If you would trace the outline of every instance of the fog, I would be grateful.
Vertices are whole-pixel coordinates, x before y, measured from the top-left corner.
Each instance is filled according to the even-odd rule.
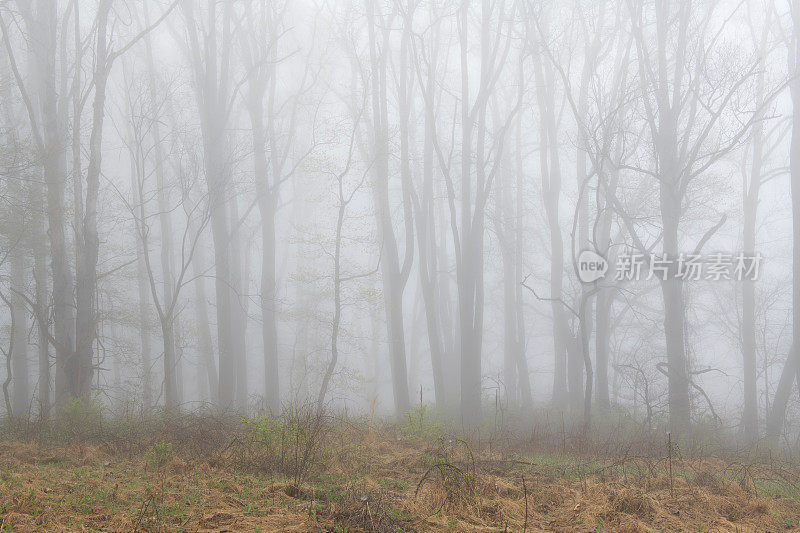
[[[581,424],[603,423],[611,412],[675,432],[702,425],[747,444],[766,437],[795,448],[800,438],[800,139],[800,7],[788,0],[701,1],[361,0],[8,0],[0,3],[0,335],[3,412],[7,418],[47,419],[76,399],[100,403],[107,412],[218,412],[251,415],[297,405],[396,419],[422,404],[465,429],[501,413],[523,421],[561,414]]]

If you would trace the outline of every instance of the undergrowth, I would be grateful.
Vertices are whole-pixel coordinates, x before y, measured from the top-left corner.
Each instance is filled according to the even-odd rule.
[[[366,420],[338,416],[309,405],[288,405],[280,412],[247,417],[207,412],[121,416],[85,402],[74,402],[48,421],[6,423],[0,438],[0,523],[6,530],[53,529],[104,529],[113,531],[248,530],[279,530],[296,525],[327,531],[407,531],[487,528],[512,531],[544,529],[648,530],[695,529],[713,524],[721,530],[747,530],[760,522],[784,529],[800,514],[800,466],[783,458],[730,449],[700,456],[690,455],[679,441],[669,454],[662,434],[643,432],[637,437],[623,421],[613,442],[613,415],[609,415],[606,428],[588,433],[560,416],[532,421],[528,428],[513,425],[508,412],[484,433],[454,431],[443,416],[423,406],[407,413],[399,424],[386,423],[377,428]]]

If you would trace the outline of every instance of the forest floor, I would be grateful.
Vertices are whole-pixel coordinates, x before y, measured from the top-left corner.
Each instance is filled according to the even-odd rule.
[[[423,429],[379,428],[342,422],[323,429],[269,420],[255,421],[233,430],[228,426],[215,428],[199,419],[155,437],[117,431],[90,440],[65,438],[60,445],[41,439],[0,440],[0,531],[325,531],[338,533],[361,531],[777,531],[800,530],[800,469],[787,464],[728,461],[716,458],[688,459],[627,451],[615,457],[538,450],[524,442],[499,446],[499,440],[467,443],[456,437],[433,436]]]

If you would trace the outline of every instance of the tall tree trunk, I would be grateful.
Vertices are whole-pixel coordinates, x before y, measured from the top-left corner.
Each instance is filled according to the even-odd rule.
[[[581,284],[581,291],[578,300],[581,315],[578,326],[579,330],[577,344],[581,353],[570,357],[570,395],[573,408],[583,402],[586,422],[588,420],[591,403],[592,378],[590,375],[593,371],[589,352],[589,340],[593,326],[592,305],[593,294],[591,286],[587,284]],[[592,242],[589,237],[589,222],[588,181],[591,177],[587,172],[588,147],[579,143],[576,156],[576,184],[578,191],[578,198],[576,207],[577,223],[577,246],[571,250],[574,255],[591,246]],[[601,46],[601,36],[605,13],[605,2],[601,0],[597,17],[597,29],[592,39],[587,38],[584,44],[584,55],[577,106],[579,117],[586,117],[588,113],[588,101],[591,77],[597,67],[596,62]],[[586,373],[585,389],[584,387],[584,369]]]
[[[772,404],[772,408],[767,420],[767,434],[775,439],[783,429],[788,404],[793,384],[800,370],[800,243],[800,192],[800,79],[797,74],[800,70],[800,8],[792,5],[794,32],[789,54],[790,70],[794,74],[790,85],[793,110],[790,156],[791,194],[793,230],[793,274],[792,297],[792,328],[793,342],[782,371]]]
[[[335,235],[333,286],[334,298],[334,312],[331,325],[331,337],[330,341],[331,357],[324,374],[317,400],[317,407],[320,411],[324,406],[325,398],[338,361],[338,339],[341,321],[342,306],[341,301],[341,249],[342,231],[347,204],[342,193],[342,177],[339,177],[339,202]]]
[[[679,3],[673,5],[665,2],[655,4],[656,45],[654,58],[645,57],[643,37],[638,37],[639,55],[640,61],[651,60],[656,61],[660,68],[642,73],[639,78],[643,84],[641,97],[651,102],[646,109],[648,128],[651,133],[659,186],[660,215],[662,226],[663,254],[668,261],[675,261],[681,251],[678,235],[687,183],[695,161],[689,159],[693,146],[687,145],[693,135],[679,131],[685,121],[691,122],[696,119],[697,97],[693,79],[685,73],[690,51],[686,45],[689,40],[688,32],[692,18],[692,5]],[[672,432],[686,431],[690,423],[690,387],[685,332],[686,313],[683,290],[683,280],[676,276],[674,268],[670,268],[661,285],[664,308],[664,328],[667,354],[669,423]],[[681,113],[690,115],[682,120]]]
[[[155,64],[153,56],[151,38],[149,34],[144,38],[148,73],[148,80],[151,110],[154,167],[156,179],[158,214],[161,240],[160,247],[160,260],[163,296],[163,301],[167,307],[173,302],[175,278],[174,273],[174,259],[173,228],[169,194],[164,174],[164,160],[159,113],[159,98]],[[176,372],[178,364],[175,345],[176,317],[170,312],[167,321],[161,324],[164,348],[165,395],[169,409],[174,409],[179,402],[179,396],[177,381],[180,372]],[[149,13],[146,3],[143,7],[145,27],[150,27]]]
[[[741,326],[743,369],[743,395],[744,403],[742,415],[742,422],[745,441],[752,442],[758,440],[758,410],[756,341],[755,318],[755,280],[741,280],[742,298],[742,322]],[[752,257],[755,249],[757,198],[757,185],[751,180],[749,192],[745,198],[743,229],[743,253]],[[756,165],[756,157],[754,153],[751,175],[752,180],[760,180],[760,163]],[[754,139],[754,151],[761,152],[761,135],[757,133]],[[762,129],[757,125],[758,130]]]
[[[277,412],[280,406],[277,329],[277,313],[275,253],[276,240],[275,236],[274,201],[270,195],[265,194],[259,201],[261,220],[262,246],[261,282],[261,293],[260,300],[262,320],[262,338],[264,346],[265,381],[265,400],[267,408]]]
[[[521,282],[524,276],[524,244],[525,238],[524,180],[525,176],[524,171],[522,151],[522,114],[517,118],[515,156],[515,169],[516,189],[514,195],[516,202],[514,233],[515,248],[514,253],[515,273],[513,281],[515,289],[515,316],[510,318],[516,321],[516,332],[515,351],[520,400],[522,408],[532,408],[533,400],[526,351],[525,316]],[[523,68],[520,59],[520,80],[522,80]],[[524,83],[520,81],[520,94],[524,89]]]
[[[233,407],[235,396],[235,366],[232,323],[231,263],[230,259],[228,209],[229,178],[225,151],[230,87],[231,3],[222,3],[222,34],[220,39],[217,16],[217,0],[207,0],[207,21],[202,43],[199,35],[192,1],[181,4],[186,17],[197,93],[197,102],[200,113],[200,122],[203,140],[203,156],[205,175],[211,204],[210,213],[212,236],[214,246],[216,314],[219,362],[218,407],[224,410]]]
[[[614,298],[614,288],[602,285],[597,290],[595,308],[595,395],[597,403],[601,406],[607,408],[611,406],[608,374],[609,374],[611,330],[611,316]],[[594,242],[597,252],[606,259],[609,265],[616,265],[617,248],[612,248],[612,228],[614,217],[614,208],[620,172],[614,164],[608,172],[598,168],[598,182],[596,200],[596,215],[594,233]],[[629,66],[631,62],[630,53],[633,43],[628,37],[618,41],[614,63],[616,72],[611,81],[614,96],[618,101],[625,102]],[[624,144],[619,142],[612,156],[614,161],[622,161],[624,157]],[[617,25],[624,19],[622,14],[624,7],[619,5],[616,12]],[[624,117],[626,104],[619,107],[617,117]],[[612,129],[607,135],[611,136],[617,133]],[[585,134],[583,142],[587,142],[589,136]]]
[[[251,126],[254,171],[259,210],[261,219],[261,257],[260,302],[262,320],[261,324],[265,373],[264,377],[265,387],[264,398],[267,409],[277,412],[279,408],[279,389],[277,347],[276,305],[275,208],[275,200],[272,194],[266,148],[267,136],[263,118],[263,98],[267,87],[264,80],[253,75],[250,82],[247,105]],[[267,71],[274,73],[274,68]],[[270,97],[274,96],[271,88]]]
[[[459,401],[461,388],[460,375],[461,360],[457,348],[457,342],[460,337],[460,327],[451,294],[452,277],[451,270],[452,261],[449,252],[448,239],[444,238],[448,234],[445,193],[440,190],[440,201],[434,203],[435,217],[439,219],[436,224],[442,237],[434,252],[437,256],[438,271],[436,275],[438,279],[439,293],[437,311],[441,320],[442,342],[442,356],[444,375],[444,386],[447,396],[447,401],[455,403]]]
[[[142,381],[143,389],[142,408],[145,415],[150,414],[152,407],[152,352],[150,328],[151,322],[149,310],[150,300],[149,284],[147,270],[141,247],[141,239],[137,239],[136,253],[137,259],[137,282],[138,294],[139,330],[142,361]]]
[[[38,388],[39,416],[44,419],[49,416],[51,408],[51,382],[49,352],[49,323],[43,320],[37,320]],[[35,305],[37,309],[45,309],[48,299],[48,291],[46,257],[46,245],[44,241],[43,212],[39,210],[36,217],[41,221],[37,223],[37,242],[34,246],[34,259],[33,274],[35,285]]]
[[[664,306],[664,329],[666,340],[668,371],[668,386],[670,427],[673,432],[679,432],[689,427],[690,407],[689,382],[685,342],[685,307],[683,291],[683,281],[670,273],[661,283],[662,294]],[[672,188],[662,182],[661,191],[661,204],[664,238],[663,248],[665,256],[672,258],[678,257],[678,224],[680,209],[680,200]]]
[[[248,399],[246,348],[247,315],[244,308],[247,297],[247,282],[243,278],[242,254],[238,207],[238,199],[234,196],[229,201],[230,215],[232,231],[230,239],[231,275],[230,279],[232,294],[231,322],[233,361],[235,365],[236,396],[235,401],[237,409],[242,412],[246,412]]]
[[[596,320],[595,345],[596,369],[595,377],[596,393],[596,400],[599,405],[606,408],[611,406],[609,392],[608,374],[610,343],[610,332],[611,312],[613,299],[613,295],[610,288],[601,288],[597,294],[595,314]]]
[[[202,249],[198,247],[192,262],[193,275],[195,279],[193,283],[195,290],[194,300],[198,334],[198,348],[207,380],[211,404],[218,405],[218,376],[216,364],[214,360],[214,351],[213,340],[207,310],[208,305],[205,284],[206,263]]]
[[[741,336],[742,341],[743,375],[743,401],[742,425],[745,441],[756,442],[759,433],[758,408],[756,334],[755,297],[755,280],[741,280],[742,296]],[[759,195],[762,177],[764,130],[762,122],[764,115],[763,111],[758,111],[753,129],[752,142],[752,158],[749,181],[745,178],[743,185],[743,252],[745,256],[754,257],[756,245],[756,232]],[[759,66],[756,91],[756,104],[760,109],[764,102],[765,69],[764,62],[771,18],[768,14],[761,36]]]
[[[269,193],[265,194],[259,204],[262,220],[262,266],[261,285],[262,295],[261,300],[263,325],[262,334],[264,345],[265,375],[265,396],[268,406],[276,411],[280,409],[280,389],[278,345],[277,312],[278,301],[277,296],[276,251],[276,225],[275,225],[277,193],[269,184],[269,178],[265,173],[265,184]],[[270,109],[269,130],[272,134],[274,143],[274,132],[272,126],[272,111],[275,93],[274,67],[270,84],[270,94],[271,102]],[[276,184],[280,181],[281,176],[274,176]]]
[[[402,304],[403,292],[409,276],[414,246],[414,230],[412,196],[412,175],[411,162],[414,157],[411,146],[413,142],[410,121],[410,117],[413,113],[414,94],[415,80],[413,70],[409,68],[409,58],[412,36],[410,27],[404,27],[401,37],[399,71],[396,76],[398,80],[398,109],[399,119],[398,130],[400,145],[400,171],[402,202],[405,232],[405,255],[402,265],[398,264],[400,270],[399,275],[402,285],[399,297],[401,301],[399,313],[403,313]],[[416,298],[411,316],[411,340],[410,353],[412,367],[417,367],[418,362],[414,357],[414,344],[417,339],[414,335],[416,320],[417,302]],[[413,1],[407,1],[406,9],[413,13]],[[388,114],[384,108],[383,112],[384,120],[384,125],[388,125]],[[387,210],[386,217],[390,217],[389,204],[386,200],[383,204]],[[405,327],[401,325],[401,334],[405,336]],[[408,374],[405,381],[408,388]],[[383,98],[387,97],[384,90]],[[405,348],[403,352],[405,358]]]
[[[423,300],[432,370],[436,405],[441,408],[447,400],[447,385],[445,384],[443,354],[443,339],[439,287],[436,222],[434,187],[434,146],[435,124],[434,100],[436,85],[435,80],[438,57],[438,34],[439,26],[435,23],[434,28],[435,35],[426,75],[424,93],[425,108],[424,113],[423,161],[422,176],[422,195],[415,197],[415,216],[418,256],[418,269]]]
[[[503,311],[503,384],[506,404],[516,406],[518,402],[517,335],[516,284],[517,286],[516,263],[516,245],[513,224],[516,216],[511,205],[511,193],[510,186],[511,172],[507,153],[503,162],[504,167],[498,179],[495,201],[497,214],[495,218],[495,226],[501,250],[502,262]]]
[[[567,384],[567,353],[571,335],[561,300],[562,295],[564,266],[563,251],[563,238],[560,231],[558,207],[561,183],[561,176],[556,125],[554,114],[554,80],[547,64],[542,64],[541,57],[536,55],[534,68],[538,87],[537,98],[541,118],[540,123],[540,168],[542,179],[543,201],[547,217],[550,236],[550,294],[553,319],[554,362],[553,405],[559,409],[564,409],[569,403]]]
[[[608,377],[610,358],[610,345],[612,332],[611,323],[611,317],[614,298],[614,287],[602,286],[597,290],[595,309],[595,347],[596,367],[595,376],[596,400],[599,405],[607,408],[611,406]],[[611,247],[612,241],[611,235],[613,215],[613,204],[617,189],[619,178],[619,171],[613,170],[610,174],[606,183],[602,185],[604,191],[598,194],[598,226],[596,230],[596,240],[597,252],[606,259],[609,265],[616,265],[617,249]],[[616,155],[621,156],[621,147]]]
[[[522,227],[523,221],[522,186],[523,170],[520,151],[521,147],[521,118],[518,116],[516,131],[516,161],[513,171],[510,158],[504,162],[506,167],[498,178],[496,232],[500,241],[503,266],[504,336],[504,381],[506,400],[510,405],[528,407],[532,406],[532,401],[525,350],[524,317],[521,294],[522,268]],[[511,178],[516,179],[516,191],[512,187]],[[525,90],[520,82],[520,91]],[[516,195],[516,203],[512,201]]]
[[[164,365],[164,378],[165,408],[168,413],[173,413],[177,410],[178,402],[176,376],[176,365],[175,342],[174,331],[171,314],[165,314],[159,318],[162,336]]]
[[[223,172],[219,159],[222,155],[216,147],[221,140],[214,132],[219,130],[220,125],[208,126],[209,139],[206,143],[206,168],[210,175],[213,203],[211,218],[212,237],[214,246],[215,282],[215,295],[217,307],[217,329],[219,360],[219,405],[223,410],[232,407],[234,399],[235,377],[234,370],[236,362],[233,358],[231,314],[232,307],[231,292],[229,284],[231,268],[230,263],[229,240],[230,235],[224,196],[225,192]]]
[[[37,0],[25,14],[26,27],[32,44],[29,67],[34,77],[34,100],[37,104],[34,128],[41,129],[41,156],[46,192],[47,232],[49,239],[52,276],[52,300],[56,359],[55,402],[62,405],[73,394],[69,387],[68,367],[74,351],[74,322],[72,290],[73,280],[66,247],[65,220],[64,124],[56,88],[56,47],[55,40],[58,33],[57,3],[47,0]]]
[[[28,357],[28,332],[27,311],[24,298],[20,295],[26,293],[25,274],[25,256],[20,252],[11,257],[11,284],[13,291],[11,298],[12,307],[10,311],[15,315],[13,331],[10,333],[13,337],[13,351],[11,355],[11,361],[13,380],[13,392],[11,400],[14,413],[18,416],[29,416],[29,373],[27,355]]]
[[[183,339],[180,318],[175,314],[173,314],[172,322],[173,326],[174,343],[175,351],[175,358],[176,398],[178,406],[182,405],[187,399],[185,385],[185,365],[186,361],[184,358]]]
[[[492,28],[500,35],[504,32],[503,23],[506,15],[502,3],[495,23],[492,19],[492,12],[498,5],[482,0],[480,14],[480,74],[474,100],[470,96],[470,71],[468,31],[470,2],[462,2],[458,16],[461,29],[459,41],[461,83],[460,88],[461,115],[460,196],[460,231],[453,236],[458,242],[456,255],[461,359],[461,418],[464,426],[473,427],[481,420],[482,386],[482,354],[484,307],[484,242],[486,206],[491,189],[491,174],[496,170],[502,157],[502,152],[492,154],[496,157],[491,170],[488,164],[493,151],[490,147],[487,154],[487,107],[497,76],[504,65],[508,48],[501,43],[507,42],[491,35]],[[454,205],[451,205],[451,226],[457,227]],[[500,150],[505,129],[497,133]]]
[[[380,381],[381,377],[380,368],[382,359],[381,348],[381,336],[382,326],[380,318],[380,311],[379,302],[373,301],[371,308],[370,331],[370,338],[371,340],[369,348],[368,381],[369,399],[372,401],[378,398],[380,393]]]
[[[378,44],[374,0],[366,0],[372,76],[371,82],[372,118],[374,130],[373,152],[374,162],[374,187],[375,207],[378,229],[381,237],[383,253],[381,268],[389,348],[390,364],[395,410],[399,417],[409,409],[409,401],[403,308],[403,294],[408,273],[401,269],[397,240],[392,223],[388,184],[389,178],[389,158],[386,66],[388,51],[388,28],[380,28],[384,32],[382,42]],[[406,252],[409,245],[409,225],[412,221],[406,215]]]
[[[107,27],[108,17],[112,4],[112,0],[101,0],[96,18],[96,33],[95,70],[93,74],[94,96],[89,147],[89,158],[86,176],[86,197],[83,218],[79,231],[76,230],[76,245],[79,255],[76,260],[76,351],[70,371],[73,381],[72,391],[75,396],[88,397],[91,387],[94,368],[93,346],[97,333],[96,293],[97,289],[97,264],[99,252],[99,240],[97,224],[97,208],[102,156],[102,142],[106,94],[106,88],[110,65],[107,38]],[[75,121],[80,121],[80,117],[74,117]],[[80,178],[75,176],[76,182]]]

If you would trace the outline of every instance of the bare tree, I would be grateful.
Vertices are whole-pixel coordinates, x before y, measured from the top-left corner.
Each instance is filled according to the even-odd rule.
[[[64,179],[65,159],[65,95],[59,94],[56,77],[57,52],[60,48],[55,41],[60,18],[56,3],[44,0],[33,2],[20,2],[16,4],[25,25],[31,45],[28,60],[30,78],[25,80],[20,71],[3,11],[8,12],[10,3],[0,7],[0,28],[16,84],[26,108],[30,129],[39,158],[42,162],[42,172],[46,186],[47,233],[50,241],[54,335],[56,354],[56,402],[63,402],[70,393],[65,376],[65,368],[73,350],[74,335],[73,331],[72,290],[73,280],[66,247],[65,228],[65,184]]]
[[[499,179],[496,192],[497,214],[495,218],[495,231],[501,246],[503,265],[504,333],[504,385],[507,397],[513,405],[519,405],[524,408],[531,408],[533,403],[526,351],[524,302],[520,280],[524,277],[523,267],[524,225],[525,214],[524,205],[525,192],[524,185],[525,174],[523,162],[522,145],[523,132],[521,112],[515,121],[513,164],[511,150],[505,152],[504,167]],[[521,54],[518,60],[518,100],[522,101],[526,88],[524,67],[525,63],[525,56]]]
[[[777,437],[783,428],[790,394],[796,377],[800,386],[800,333],[800,247],[797,243],[800,230],[800,75],[800,8],[796,4],[791,4],[792,30],[791,36],[786,38],[788,52],[788,64],[791,75],[790,90],[793,110],[790,155],[790,168],[793,233],[793,254],[792,258],[793,272],[792,297],[792,347],[786,359],[772,403],[772,409],[767,418],[767,434],[773,438]]]
[[[0,298],[6,305],[10,312],[11,318],[11,328],[12,333],[9,337],[9,344],[7,349],[0,348],[4,356],[6,376],[2,384],[3,395],[4,399],[7,417],[11,419],[14,415],[14,408],[9,391],[9,387],[13,379],[13,370],[12,359],[15,349],[14,344],[15,338],[14,331],[16,328],[14,306],[8,297],[0,291]]]
[[[749,169],[744,170],[743,179],[743,253],[753,257],[756,252],[757,230],[757,217],[760,191],[762,185],[771,175],[765,171],[765,156],[769,157],[769,146],[765,146],[765,108],[763,110],[766,87],[766,68],[771,24],[774,14],[773,7],[769,5],[759,37],[751,19],[750,26],[753,40],[758,43],[758,73],[756,79],[756,102],[759,108],[751,137],[752,154]],[[741,340],[743,364],[743,393],[744,401],[742,419],[744,438],[749,442],[757,441],[759,434],[757,355],[756,350],[756,280],[742,280],[741,285],[742,296],[741,311]]]
[[[158,193],[158,212],[154,215],[148,212],[148,203],[147,179],[150,174],[146,167],[146,139],[152,135],[153,122],[141,110],[135,113],[131,104],[130,113],[128,147],[134,170],[132,177],[133,201],[124,200],[134,220],[138,238],[142,246],[143,257],[150,289],[150,298],[155,308],[161,329],[163,349],[165,407],[168,412],[174,412],[178,406],[178,394],[176,370],[178,363],[176,353],[175,322],[179,308],[179,298],[181,290],[189,281],[187,274],[202,235],[210,217],[206,197],[193,204],[183,197],[182,207],[186,220],[181,241],[179,269],[175,278],[166,286],[168,280],[159,280],[152,262],[150,248],[151,218],[157,216],[161,221],[162,198],[163,192]],[[165,227],[161,226],[162,250],[165,245],[164,238]],[[156,190],[163,185],[163,175],[161,180],[157,177]],[[164,205],[170,212],[173,207]]]
[[[725,68],[712,68],[710,64],[718,52],[715,46],[720,30],[711,25],[712,13],[729,21],[730,15],[723,13],[717,2],[710,2],[697,11],[688,3],[657,3],[654,9],[628,2],[638,59],[641,104],[654,158],[649,166],[636,166],[635,171],[655,179],[659,188],[659,203],[664,257],[675,260],[681,252],[680,230],[688,194],[694,182],[722,158],[738,147],[758,118],[757,109],[739,109],[736,101],[757,70],[757,62],[739,71],[732,62]],[[684,430],[690,421],[690,364],[687,357],[685,286],[673,268],[661,284],[663,303],[669,389],[670,424],[673,430]],[[712,224],[693,248],[696,254],[725,221],[724,214],[719,222]],[[645,19],[652,16],[655,32],[645,33]],[[769,91],[764,100],[769,102],[776,92]],[[735,120],[728,120],[732,114],[737,115]],[[624,216],[628,225],[631,218]]]
[[[440,286],[440,256],[446,235],[437,231],[434,145],[436,132],[437,104],[443,88],[437,83],[437,76],[442,70],[439,64],[442,46],[441,15],[431,7],[426,14],[434,20],[425,34],[415,35],[413,31],[415,15],[423,9],[410,2],[407,7],[401,9],[404,15],[404,46],[403,53],[408,53],[415,72],[414,79],[418,82],[424,104],[423,120],[424,126],[422,164],[422,182],[420,188],[411,188],[418,254],[417,261],[420,288],[424,304],[428,343],[430,353],[436,404],[441,408],[452,393],[446,384],[444,368],[449,350],[446,345],[448,334],[446,324],[448,317],[442,315],[448,311],[443,304]],[[408,124],[408,117],[404,117],[404,123]]]
[[[347,213],[347,208],[366,180],[370,169],[367,165],[359,181],[352,186],[349,191],[346,189],[345,180],[353,166],[354,145],[361,112],[354,118],[349,144],[347,161],[341,172],[335,173],[337,197],[337,215],[334,242],[333,267],[333,287],[334,309],[331,325],[331,339],[330,343],[331,357],[324,374],[317,399],[318,410],[323,408],[330,382],[337,366],[339,351],[339,337],[342,318],[342,283],[360,277],[372,274],[342,275],[342,245],[343,229]]]
[[[387,92],[388,86],[387,82],[391,20],[395,13],[387,17],[382,13],[376,12],[375,0],[366,0],[366,19],[369,41],[370,75],[368,82],[371,97],[372,151],[374,178],[374,192],[377,222],[383,253],[381,268],[394,399],[396,413],[401,416],[410,406],[409,400],[403,307],[403,294],[412,266],[414,246],[413,220],[410,193],[410,177],[407,169],[401,171],[403,216],[405,231],[404,253],[401,261],[399,245],[392,218],[389,197],[389,122]]]
[[[261,291],[260,298],[265,369],[265,400],[267,408],[275,410],[279,408],[280,387],[279,376],[276,283],[276,218],[282,185],[294,174],[297,168],[314,147],[313,140],[301,156],[292,161],[291,157],[299,140],[297,132],[303,95],[309,91],[314,82],[312,62],[306,62],[301,79],[293,94],[283,101],[278,91],[278,83],[280,63],[292,55],[293,51],[284,51],[282,45],[286,32],[284,19],[291,2],[276,2],[254,8],[253,1],[245,4],[245,26],[239,35],[246,71],[244,101],[250,120],[253,148],[253,165],[257,199],[261,220]]]
[[[203,141],[204,172],[211,205],[211,226],[214,245],[215,285],[217,316],[217,337],[219,357],[219,373],[218,400],[220,408],[227,409],[233,407],[236,387],[236,365],[245,354],[236,354],[233,340],[232,307],[236,301],[231,286],[231,274],[230,223],[229,219],[230,171],[226,150],[226,130],[235,96],[233,92],[231,55],[234,44],[232,31],[233,5],[227,2],[220,7],[215,0],[208,0],[205,12],[208,23],[201,25],[195,3],[187,0],[181,4],[184,16],[188,38],[187,52],[193,73]],[[178,36],[177,42],[183,42],[183,36]]]
[[[564,269],[563,242],[559,218],[559,199],[561,187],[561,171],[556,113],[555,80],[551,64],[543,56],[541,51],[533,54],[535,79],[539,88],[536,92],[539,111],[539,159],[542,184],[542,199],[547,217],[550,239],[550,273],[549,294],[553,319],[554,369],[553,394],[552,402],[555,407],[561,409],[565,408],[568,402],[567,387],[567,356],[570,346],[575,344],[568,324],[566,311],[562,303]]]

